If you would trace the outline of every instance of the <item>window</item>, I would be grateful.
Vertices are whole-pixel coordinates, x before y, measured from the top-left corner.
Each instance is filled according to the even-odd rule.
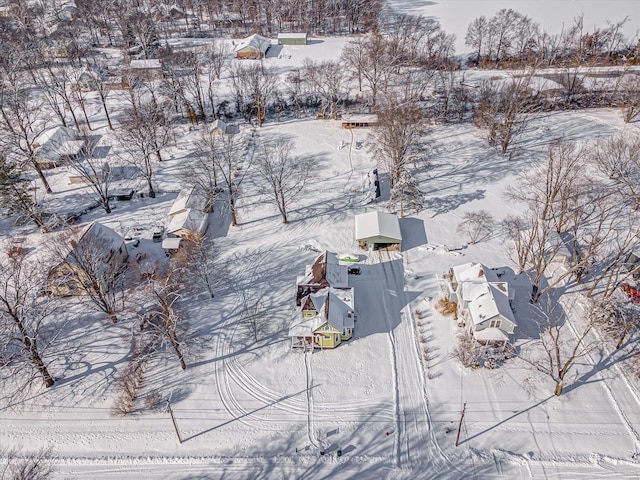
[[[334,334],[334,341],[336,344],[339,340],[339,336],[338,334]]]
[[[501,320],[492,320],[490,323],[490,328],[500,328],[501,326]]]

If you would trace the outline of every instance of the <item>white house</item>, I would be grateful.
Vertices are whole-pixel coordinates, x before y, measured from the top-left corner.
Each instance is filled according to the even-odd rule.
[[[174,237],[189,238],[194,236],[200,238],[205,235],[208,225],[208,220],[209,214],[195,209],[186,209],[172,216],[166,228],[167,237]]]
[[[514,291],[509,289],[508,282],[500,281],[498,272],[479,263],[467,263],[450,269],[448,285],[449,293],[449,300],[457,303],[457,311],[459,318],[463,319],[468,330],[479,342],[490,342],[509,341],[509,336],[514,333],[516,323],[511,306]]]
[[[401,250],[401,246],[402,238],[398,219],[396,215],[378,211],[374,211],[355,216],[355,236],[361,248],[371,248],[375,249],[384,248],[389,248]]]

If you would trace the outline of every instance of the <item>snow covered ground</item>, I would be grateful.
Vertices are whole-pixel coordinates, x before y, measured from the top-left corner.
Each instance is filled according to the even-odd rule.
[[[141,408],[124,419],[111,415],[117,377],[125,365],[131,344],[131,323],[110,324],[69,299],[70,322],[57,360],[50,368],[60,380],[50,391],[37,393],[21,404],[0,410],[0,446],[53,447],[57,458],[56,478],[302,478],[605,478],[640,478],[640,389],[624,368],[631,346],[617,351],[606,345],[578,362],[570,372],[570,385],[561,397],[554,397],[552,382],[516,358],[496,370],[464,370],[453,356],[459,326],[431,308],[442,294],[439,276],[451,266],[472,261],[507,269],[506,279],[516,291],[516,345],[530,344],[536,336],[528,302],[529,288],[525,279],[513,273],[514,264],[499,232],[486,241],[451,252],[445,246],[462,247],[456,228],[465,211],[487,209],[499,220],[521,208],[504,200],[503,191],[520,172],[545,156],[548,144],[557,137],[581,142],[625,130],[639,135],[640,124],[623,125],[617,110],[590,110],[537,115],[514,144],[516,155],[509,161],[487,146],[481,132],[470,125],[434,126],[429,135],[436,143],[429,167],[416,174],[428,199],[424,211],[402,220],[403,252],[368,256],[359,276],[351,276],[358,316],[354,338],[332,351],[291,352],[287,331],[294,306],[294,280],[317,255],[306,246],[338,252],[358,252],[354,237],[354,215],[385,207],[381,204],[365,204],[360,190],[363,176],[376,167],[367,151],[367,129],[346,131],[334,120],[270,121],[257,132],[263,136],[292,138],[298,154],[316,155],[315,179],[303,198],[294,205],[288,226],[258,191],[255,178],[245,180],[238,213],[239,225],[231,228],[226,212],[213,213],[208,234],[215,238],[219,261],[215,299],[193,298],[185,306],[192,335],[187,371],[180,370],[173,356],[158,356],[147,369],[142,395],[157,389],[162,397],[170,399],[183,442],[178,444],[169,413]],[[160,246],[149,239],[153,226],[162,222],[180,187],[175,171],[187,157],[197,132],[180,126],[177,145],[168,150],[157,176],[159,196],[118,203],[110,216],[97,208],[82,217],[82,223],[99,220],[122,234],[140,226],[145,237],[139,247],[150,255],[161,255]],[[554,31],[582,8],[587,23],[606,18],[603,2],[437,2],[394,0],[395,7],[407,12],[438,16],[445,29],[463,38],[467,23],[480,14],[490,15],[502,7],[515,7]],[[305,57],[335,58],[345,39],[321,39],[306,47],[286,47],[265,62],[287,69],[299,65]],[[84,189],[68,184],[68,171],[49,175],[54,190],[52,210],[76,210],[88,201]],[[239,321],[247,299],[262,301],[270,328],[256,344],[244,335]],[[35,248],[48,241],[28,226],[17,229],[4,220],[0,225],[1,236],[18,232]],[[108,136],[97,101],[89,106],[96,131]],[[631,2],[606,2],[608,12],[630,13]],[[454,446],[460,413],[467,403],[459,447]],[[426,346],[429,362],[422,360]]]
[[[190,328],[198,334],[185,373],[171,357],[159,358],[148,369],[144,391],[157,388],[170,397],[184,443],[178,445],[168,413],[141,410],[123,419],[110,415],[115,379],[128,353],[129,325],[108,325],[89,313],[75,327],[68,343],[76,349],[52,368],[63,379],[50,391],[33,397],[18,407],[1,411],[1,445],[55,446],[58,477],[131,478],[135,473],[147,478],[192,478],[198,475],[231,478],[298,478],[313,474],[325,478],[445,478],[523,478],[628,477],[640,475],[638,426],[640,418],[638,387],[616,362],[628,352],[603,350],[579,362],[571,373],[574,384],[561,398],[552,396],[552,383],[517,360],[497,370],[463,370],[452,356],[458,326],[430,307],[441,294],[437,275],[457,264],[475,260],[494,267],[514,267],[500,236],[453,253],[437,245],[462,246],[455,230],[463,211],[486,208],[499,219],[519,207],[505,204],[501,193],[519,171],[543,156],[548,141],[561,134],[570,139],[583,140],[625,129],[614,110],[542,115],[531,122],[518,143],[519,157],[510,161],[495,154],[471,125],[435,127],[431,135],[437,141],[431,167],[420,173],[421,186],[428,196],[426,210],[402,221],[404,252],[370,256],[353,280],[359,317],[354,338],[334,351],[291,352],[286,333],[293,306],[295,278],[317,254],[304,248],[309,244],[336,252],[355,251],[353,215],[384,206],[362,204],[361,177],[374,167],[365,148],[353,149],[352,140],[367,143],[367,130],[343,131],[338,122],[318,120],[267,124],[258,134],[294,138],[298,152],[318,154],[316,181],[291,213],[291,224],[285,225],[249,182],[240,204],[238,227],[230,227],[224,217],[214,216],[211,229],[219,252],[220,278],[215,300],[195,299],[188,307]],[[162,216],[176,196],[168,192],[155,198],[118,203],[111,216],[94,209],[82,221],[97,219],[121,231]],[[271,328],[257,344],[244,337],[239,326],[240,308],[245,298],[263,299]],[[516,291],[517,344],[534,338],[525,280],[507,277]],[[183,158],[183,138],[164,166],[159,181],[162,190],[172,190],[170,173]],[[460,446],[454,447],[457,425],[464,401],[467,405]],[[425,344],[431,356],[427,367],[421,357]],[[146,249],[159,248],[147,239]]]

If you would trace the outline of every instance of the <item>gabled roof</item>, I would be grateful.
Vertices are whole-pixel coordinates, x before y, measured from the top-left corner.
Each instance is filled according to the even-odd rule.
[[[515,319],[512,312],[507,294],[492,283],[478,284],[476,295],[469,303],[468,308],[471,319],[474,325],[477,325],[496,316],[500,316],[516,325]]]
[[[327,323],[334,327],[338,331],[343,332],[345,328],[354,328],[355,315],[353,306],[354,300],[354,292],[353,288],[335,288],[327,287],[308,295],[302,302],[302,309],[298,310],[289,331],[291,336],[309,336],[321,329]],[[318,313],[314,317],[303,318],[300,311],[307,310],[312,303]]]
[[[206,209],[207,203],[207,199],[195,191],[195,189],[191,189],[187,190],[182,190],[172,205],[169,212],[169,217],[172,217],[189,209],[193,209],[203,211]]]
[[[278,33],[278,38],[287,39],[297,39],[302,38],[306,39],[308,35],[305,31],[300,33]]]
[[[247,48],[254,50],[258,50],[264,54],[268,49],[271,45],[271,40],[258,34],[254,34],[244,39],[239,46],[235,48],[235,52],[243,50]]]
[[[494,282],[499,281],[497,275],[493,269],[491,269],[480,263],[473,263],[469,262],[464,264],[452,267],[453,274],[456,281],[461,282],[469,281]]]
[[[402,238],[398,219],[396,215],[386,213],[377,211],[367,213],[355,216],[355,226],[356,240],[360,241],[379,236],[399,241],[400,242]]]
[[[39,136],[36,142],[40,145],[36,152],[37,157],[46,158],[52,160],[58,159],[62,155],[67,151],[70,145],[78,146],[78,142],[84,143],[78,139],[78,133],[76,130],[63,126],[59,126],[45,132]]]
[[[317,285],[323,287],[348,287],[348,276],[347,267],[340,264],[337,256],[333,253],[326,251],[316,257],[312,265],[307,265],[304,277],[298,279],[298,285]]]
[[[227,132],[228,126],[224,121],[220,119],[217,119],[212,123],[211,128],[212,130],[216,130],[218,129],[222,131],[222,132],[226,134]]]
[[[208,214],[194,209],[187,209],[173,216],[167,226],[166,233],[174,233],[184,229],[200,235],[205,233],[208,223]]]
[[[161,69],[162,67],[160,59],[135,59],[130,61],[130,69]]]
[[[87,249],[85,253],[89,254],[92,257],[100,252],[105,253],[100,255],[105,263],[110,260],[114,252],[119,250],[124,242],[123,237],[110,228],[98,222],[92,222],[83,233],[76,245],[72,245],[71,250],[65,259],[68,264],[77,264],[73,252],[79,249]]]

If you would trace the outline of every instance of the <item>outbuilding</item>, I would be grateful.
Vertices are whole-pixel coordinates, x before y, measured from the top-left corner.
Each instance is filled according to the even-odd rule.
[[[240,45],[235,48],[236,58],[241,59],[259,59],[264,58],[271,45],[271,40],[258,34],[254,34],[244,39]]]
[[[279,33],[277,38],[278,42],[278,45],[307,45],[307,33]]]
[[[364,249],[372,248],[375,250],[385,248],[401,251],[401,246],[402,238],[398,219],[396,215],[386,213],[377,211],[367,213],[355,216],[355,233],[356,239],[360,247]]]

